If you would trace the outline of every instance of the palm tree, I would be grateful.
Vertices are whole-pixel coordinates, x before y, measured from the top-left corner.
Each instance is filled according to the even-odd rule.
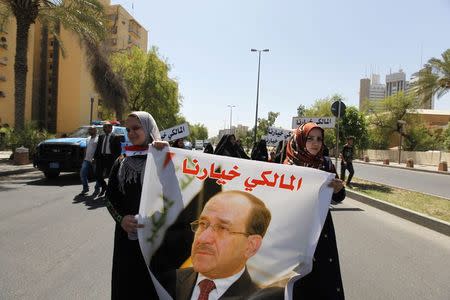
[[[1,17],[12,15],[15,17],[17,26],[16,37],[16,51],[14,67],[15,79],[15,127],[21,130],[24,126],[25,114],[24,116],[25,104],[26,80],[28,68],[27,56],[28,44],[28,38],[30,26],[38,20],[45,26],[50,34],[54,36],[61,46],[64,51],[64,47],[58,35],[61,26],[66,29],[74,33],[79,37],[82,44],[86,45],[85,49],[89,56],[99,56],[93,49],[99,49],[100,42],[106,37],[106,25],[104,13],[104,8],[98,0],[0,0]],[[105,60],[98,60],[90,59],[98,63],[105,63]],[[120,91],[120,97],[126,97],[126,88],[124,93]],[[107,80],[115,79],[114,74],[108,77]],[[104,89],[97,91],[103,96]],[[104,79],[94,77],[94,81]],[[93,69],[91,65],[91,74],[94,74]],[[114,83],[120,84],[120,81]]]
[[[425,64],[423,69],[419,71],[418,79],[414,86],[415,90],[420,97],[423,103],[428,101],[435,95],[439,98],[446,94],[450,89],[450,49],[448,49],[441,55],[443,59],[436,58],[432,58]]]

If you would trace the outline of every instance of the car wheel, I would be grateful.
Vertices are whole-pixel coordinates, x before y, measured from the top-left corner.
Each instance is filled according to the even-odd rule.
[[[51,179],[56,178],[59,176],[60,172],[61,171],[45,171],[44,174],[47,179]]]

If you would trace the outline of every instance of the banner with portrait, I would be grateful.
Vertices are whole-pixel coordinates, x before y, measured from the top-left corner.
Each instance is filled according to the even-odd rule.
[[[171,299],[166,290],[167,286],[157,281],[156,275],[168,270],[158,270],[161,259],[155,262],[150,258],[157,256],[167,259],[165,266],[170,265],[174,269],[189,266],[191,246],[194,234],[187,225],[198,219],[203,208],[210,198],[224,191],[239,191],[248,193],[262,200],[271,213],[272,218],[259,250],[247,261],[246,266],[252,281],[262,288],[283,282],[285,298],[290,298],[289,288],[292,284],[292,278],[298,278],[311,272],[313,255],[329,208],[332,190],[328,185],[334,175],[316,169],[262,162],[215,155],[181,149],[167,147],[160,151],[150,147],[146,167],[139,213],[139,222],[145,224],[144,228],[138,229],[139,241],[144,258],[154,274],[151,274],[161,299]]]

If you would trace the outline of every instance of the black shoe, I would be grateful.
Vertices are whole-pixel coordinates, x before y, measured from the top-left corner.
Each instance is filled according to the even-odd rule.
[[[89,191],[88,187],[87,189],[85,188],[83,188],[83,189],[80,193],[79,195],[86,195]]]
[[[95,197],[99,195],[100,194],[100,190],[101,189],[97,188],[94,190],[94,194],[93,192],[92,197]]]
[[[97,196],[101,197],[104,196],[106,192],[106,188],[102,188],[100,194]]]

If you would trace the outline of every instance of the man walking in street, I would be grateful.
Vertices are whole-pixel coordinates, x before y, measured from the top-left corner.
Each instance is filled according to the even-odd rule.
[[[97,130],[94,126],[90,126],[88,130],[89,136],[86,141],[86,146],[85,155],[80,172],[81,181],[82,181],[83,188],[80,195],[85,195],[89,191],[88,178],[89,173],[92,171],[92,163],[97,146],[98,142]],[[96,181],[95,190],[98,192],[100,188],[100,184],[98,180]]]
[[[112,166],[114,162],[121,153],[121,144],[120,137],[112,133],[112,125],[107,121],[103,126],[104,134],[100,135],[98,139],[98,145],[94,157],[96,161],[96,174],[97,180],[101,187],[100,197],[105,194],[107,185],[104,179],[104,173],[108,177]],[[98,194],[99,191],[97,187],[95,194]]]
[[[347,142],[344,146],[342,151],[341,154],[341,170],[340,179],[344,181],[345,179],[345,171],[348,170],[349,174],[346,183],[347,187],[351,185],[351,180],[354,174],[354,170],[352,162],[353,158],[353,154],[354,148],[353,149],[354,140],[354,136],[350,136],[346,138]]]

